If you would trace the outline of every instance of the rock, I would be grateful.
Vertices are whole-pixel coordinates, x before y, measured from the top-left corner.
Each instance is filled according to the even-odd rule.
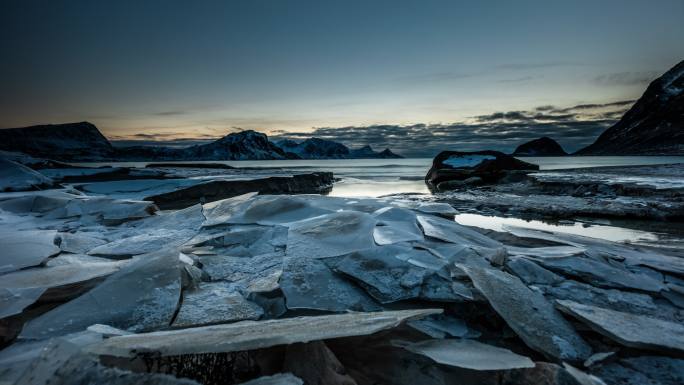
[[[465,181],[471,178],[481,178],[481,183],[490,184],[496,183],[513,171],[535,171],[539,169],[538,165],[531,164],[517,159],[511,156],[495,151],[462,152],[450,151],[443,151],[434,158],[432,166],[425,177],[425,181],[429,188],[434,191],[440,191],[438,186],[444,182],[451,181]],[[441,185],[445,187],[452,187],[449,185]]]
[[[242,385],[303,385],[304,383],[302,380],[295,376],[290,373],[282,373],[271,376],[265,376],[246,382],[239,384]]]
[[[402,322],[442,312],[435,309],[422,309],[363,313],[353,313],[305,317],[300,317],[261,321],[244,321],[236,323],[130,335],[110,338],[95,346],[90,347],[89,351],[95,354],[119,357],[135,357],[141,352],[147,352],[162,356],[243,351],[266,348],[274,346],[344,337],[366,335],[398,326]]]
[[[548,137],[541,137],[541,138],[530,141],[523,144],[519,145],[511,155],[514,156],[521,156],[523,157],[528,156],[532,157],[545,156],[565,156],[569,154],[554,140]]]
[[[137,259],[106,279],[103,283],[85,294],[45,313],[27,323],[19,337],[30,339],[53,337],[84,330],[89,326],[97,323],[106,324],[118,328],[136,332],[168,327],[176,310],[180,294],[180,277],[178,253],[175,249],[163,249],[154,253],[137,257]]]
[[[103,245],[107,243],[105,240],[87,235],[83,233],[60,233],[58,236],[60,249],[65,252],[77,254],[84,254],[96,247]]]
[[[32,230],[30,231],[16,231],[0,234],[0,245],[2,245],[2,253],[0,253],[0,273],[5,273],[41,264],[50,257],[57,255],[60,251],[59,247],[55,244],[56,231],[50,230]]]
[[[48,188],[53,186],[54,182],[49,178],[36,171],[18,163],[0,157],[0,192],[15,191],[24,191]]]
[[[684,155],[684,61],[681,61],[663,75],[652,82],[638,101],[623,116],[617,123],[603,132],[593,144],[577,152],[578,155]]]
[[[373,230],[377,222],[371,215],[354,211],[341,211],[290,223],[286,251],[286,255],[292,257],[323,258],[338,256],[360,250],[374,247]]]
[[[625,346],[641,349],[659,350],[666,349],[684,351],[684,325],[676,323],[640,315],[621,312],[588,305],[581,304],[567,300],[557,300],[556,304],[560,310],[578,319],[596,331]]]
[[[173,327],[182,328],[248,320],[257,320],[264,314],[263,310],[257,305],[245,299],[242,294],[224,282],[217,282],[213,283],[203,283],[195,290],[184,291],[182,303],[172,325]]]
[[[506,370],[522,368],[531,368],[535,366],[534,362],[527,357],[516,354],[509,350],[481,343],[474,340],[462,339],[458,340],[454,339],[438,339],[406,344],[404,348],[414,353],[426,356],[438,363],[463,368],[481,371],[494,370]]]
[[[153,202],[162,209],[177,209],[187,207],[199,203],[203,204],[252,192],[257,192],[261,194],[321,194],[329,192],[332,188],[333,174],[329,172],[318,172],[306,174],[297,174],[290,176],[277,176],[265,178],[242,180],[214,180],[156,195],[145,197],[144,200]]]
[[[381,308],[359,288],[331,271],[322,261],[313,258],[295,257],[285,257],[283,264],[283,269],[279,284],[286,300],[287,309],[309,309],[334,312],[357,311],[377,311]]]
[[[497,384],[506,385],[519,385],[523,384],[538,385],[604,385],[599,379],[590,377],[590,382],[586,381],[585,373],[583,377],[578,370],[568,366],[565,368],[552,363],[542,362],[537,362],[535,368],[513,370],[503,373],[502,378]],[[572,373],[566,369],[574,370]]]
[[[591,349],[569,324],[540,293],[530,290],[516,277],[498,270],[477,268],[460,265],[472,280],[474,285],[487,299],[494,309],[529,347],[553,358],[571,361],[582,361],[589,357]]]
[[[591,356],[583,363],[584,367],[588,368],[597,364],[601,363],[611,357],[615,356],[615,352],[598,352],[600,353],[596,353]]]
[[[344,368],[332,351],[330,351],[323,341],[316,341],[304,344],[293,344],[286,347],[283,365],[283,370],[292,373],[296,376],[301,379],[308,385],[357,385],[356,381],[346,373]]]

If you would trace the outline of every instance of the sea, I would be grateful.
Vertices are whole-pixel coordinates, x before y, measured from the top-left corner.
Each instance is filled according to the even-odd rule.
[[[283,172],[300,172],[331,171],[338,180],[335,184],[330,196],[353,197],[375,197],[401,193],[430,194],[423,180],[432,163],[432,158],[404,158],[402,159],[344,159],[322,160],[272,160],[250,161],[208,161],[195,163],[220,163],[241,168],[248,168],[266,172],[271,169]],[[565,156],[563,157],[523,157],[519,159],[539,165],[541,171],[608,166],[622,166],[684,163],[684,156],[585,156],[581,157]],[[80,163],[74,164],[84,166],[143,167],[150,162],[107,162],[103,163]]]
[[[347,159],[325,160],[274,160],[252,161],[209,161],[196,163],[220,163],[244,169],[243,176],[257,175],[263,176],[273,172],[278,174],[323,171],[332,171],[338,180],[329,195],[341,197],[377,197],[395,194],[430,194],[424,182],[424,178],[432,163],[432,158],[406,158],[402,159]],[[612,220],[578,219],[574,221],[552,222],[517,218],[463,213],[455,216],[455,221],[462,224],[500,231],[506,226],[514,226],[587,236],[617,242],[672,248],[680,250],[684,248],[684,224],[647,221],[643,223],[633,220],[618,222]],[[539,165],[541,171],[612,166],[633,166],[684,163],[684,156],[620,156],[578,157],[566,156],[564,157],[523,157],[519,159]],[[76,163],[81,166],[143,167],[150,162],[101,162],[99,163]]]

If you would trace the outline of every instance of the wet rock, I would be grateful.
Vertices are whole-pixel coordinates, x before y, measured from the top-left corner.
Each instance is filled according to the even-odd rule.
[[[501,379],[498,384],[505,385],[519,385],[523,384],[538,385],[604,385],[596,382],[592,378],[592,382],[582,382],[576,373],[572,374],[565,368],[552,363],[542,362],[537,362],[534,368],[514,370],[504,372]]]
[[[556,304],[562,311],[578,319],[596,331],[625,346],[643,349],[659,350],[666,349],[684,351],[684,325],[676,323],[640,315],[627,313],[581,304],[567,300],[557,300]]]
[[[257,320],[263,315],[263,310],[257,305],[247,300],[234,288],[223,282],[203,283],[195,290],[184,291],[182,304],[171,326],[181,328],[247,320]]]
[[[571,361],[578,361],[586,359],[591,353],[591,349],[569,324],[540,293],[531,290],[516,277],[498,270],[469,267],[461,265],[460,267],[468,274],[476,288],[485,296],[494,309],[529,347],[553,358]]]
[[[258,192],[262,194],[316,194],[327,193],[332,189],[333,179],[333,174],[328,172],[318,172],[307,174],[299,174],[291,176],[277,176],[257,179],[239,180],[216,180],[187,187],[173,191],[146,197],[145,200],[153,202],[162,209],[177,209],[187,207],[199,203],[211,202],[252,192]]]
[[[429,340],[403,345],[404,348],[414,353],[426,356],[438,363],[463,368],[481,371],[496,370],[505,370],[521,368],[530,368],[535,366],[534,362],[527,357],[516,354],[509,350],[485,344],[474,340],[464,339],[438,339],[436,340]]]
[[[373,230],[377,221],[371,216],[364,213],[352,211],[343,211],[330,214],[323,215],[295,222],[288,225],[289,229],[286,251],[286,255],[292,257],[322,258],[338,256],[360,250],[374,247]]]
[[[282,253],[269,253],[251,257],[235,257],[220,255],[213,255],[201,256],[199,259],[203,267],[203,271],[209,275],[210,279],[214,281],[223,280],[230,282],[239,283],[245,286],[249,286],[253,282],[270,277],[276,276],[276,282],[282,272],[282,267],[283,257]]]
[[[419,310],[410,310],[328,315],[311,317],[300,317],[261,321],[244,321],[236,323],[175,330],[146,333],[109,338],[100,344],[89,349],[93,353],[121,357],[134,357],[141,352],[147,352],[162,356],[240,351],[259,349],[273,346],[343,337],[366,335],[398,326],[402,322],[441,312],[435,309],[423,309]]]
[[[359,288],[331,271],[321,260],[299,257],[285,257],[283,264],[283,271],[280,280],[280,287],[284,293],[287,309],[309,309],[335,312],[356,311],[377,311],[381,308]]]
[[[347,374],[344,368],[332,351],[330,351],[323,341],[316,341],[304,344],[295,344],[287,346],[283,366],[283,370],[292,373],[296,376],[301,379],[308,385],[357,385],[356,381]]]
[[[15,231],[3,234],[0,234],[0,245],[2,245],[2,253],[0,253],[0,273],[5,273],[21,269],[27,267],[36,266],[42,263],[50,257],[58,254],[61,250],[55,244],[56,231],[48,230],[34,230],[30,231]]]
[[[434,158],[432,166],[425,177],[425,181],[429,188],[435,190],[439,191],[439,185],[448,181],[464,181],[470,178],[480,178],[483,182],[488,184],[495,183],[508,176],[511,172],[520,171],[535,171],[539,169],[538,165],[531,164],[517,159],[509,155],[496,151],[461,152],[451,151],[443,151]],[[445,184],[443,186],[452,187]]]
[[[107,243],[105,240],[95,237],[80,233],[61,233],[57,236],[60,239],[59,246],[62,251],[70,253],[79,254],[87,253],[88,252],[96,247],[103,245]]]
[[[108,278],[101,284],[85,294],[42,315],[26,324],[20,335],[23,338],[35,339],[62,335],[83,330],[93,324],[100,323],[135,332],[167,327],[171,321],[179,300],[181,287],[178,254],[175,249],[165,249],[157,252],[141,256]]]
[[[595,365],[603,362],[611,357],[615,356],[615,352],[600,352],[594,354],[587,359],[583,364],[584,366],[588,368]]]

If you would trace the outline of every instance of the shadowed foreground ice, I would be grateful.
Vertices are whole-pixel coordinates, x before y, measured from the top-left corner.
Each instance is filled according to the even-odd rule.
[[[388,198],[370,199],[336,198],[313,195],[246,195],[162,213],[152,202],[115,199],[66,189],[0,194],[0,336],[5,349],[0,352],[0,384],[134,383],[159,384],[448,384],[681,384],[684,380],[684,260],[671,250],[627,245],[567,234],[510,227],[484,235],[484,231],[454,223],[455,210],[449,205]]]

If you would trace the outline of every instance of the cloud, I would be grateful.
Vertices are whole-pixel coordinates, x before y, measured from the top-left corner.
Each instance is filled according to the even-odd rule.
[[[541,62],[519,63],[506,63],[497,65],[496,68],[506,70],[518,70],[537,69],[550,68],[563,67],[578,66],[583,65],[582,63],[565,61],[558,61],[556,62]]]
[[[168,110],[170,111],[165,111],[154,113],[154,115],[159,116],[176,116],[185,115],[189,112],[182,110]]]
[[[575,111],[591,110],[602,109],[607,109],[619,107],[626,107],[630,106],[634,104],[635,100],[625,100],[621,101],[599,104],[581,104],[570,107],[564,108],[555,108],[551,110],[557,113],[565,113]]]
[[[600,75],[594,78],[595,82],[601,85],[608,86],[620,86],[643,85],[649,83],[660,76],[659,72],[651,71],[643,71],[641,72],[623,72]]]

